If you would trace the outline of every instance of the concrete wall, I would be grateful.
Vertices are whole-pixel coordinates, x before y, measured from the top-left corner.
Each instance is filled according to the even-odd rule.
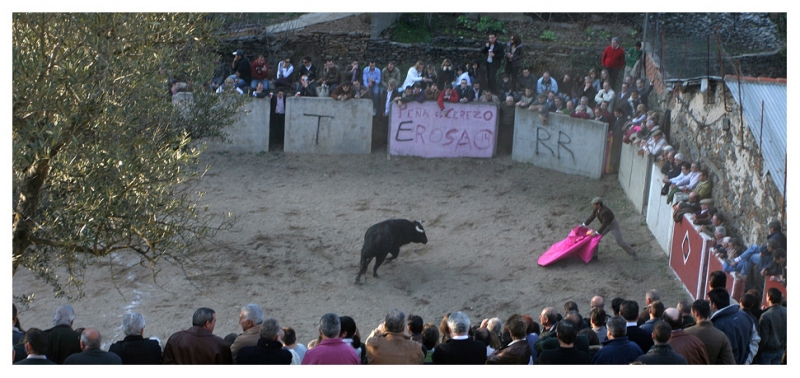
[[[223,131],[228,134],[228,141],[222,141],[217,138],[206,140],[207,151],[216,152],[258,153],[268,151],[269,141],[270,103],[269,99],[253,99],[252,101],[248,101],[240,111],[238,120]],[[193,97],[193,93],[189,92],[182,92],[173,96],[172,101],[176,105],[183,101],[192,101]]]
[[[406,155],[430,158],[443,157],[462,157],[491,158],[495,152],[498,118],[497,105],[481,103],[455,103],[445,104],[445,110],[440,110],[436,102],[428,101],[423,103],[413,102],[392,105],[389,116],[389,136],[388,145],[389,153],[393,155]]]
[[[639,213],[643,213],[645,207],[648,201],[648,194],[652,161],[652,157],[637,155],[638,147],[632,144],[623,144],[620,159],[620,167],[618,179],[623,190],[628,198]]]
[[[591,120],[585,120],[557,114],[549,113],[547,119],[547,125],[543,125],[537,112],[526,110],[517,110],[515,116],[512,155],[512,160],[520,162],[527,162],[539,167],[572,174],[576,174],[596,179],[602,177],[604,153],[608,124]]]
[[[306,97],[289,97],[286,103],[286,115],[284,145],[284,151],[290,153],[345,154],[369,154],[371,150],[372,112],[373,105],[371,100],[365,99],[355,99],[344,101],[337,101],[330,98]]]
[[[651,170],[646,220],[648,228],[667,256],[672,247],[672,243],[674,223],[672,216],[673,211],[672,206],[666,203],[666,196],[661,196],[660,191],[663,185],[661,181],[664,176],[661,172],[657,164],[651,164]]]

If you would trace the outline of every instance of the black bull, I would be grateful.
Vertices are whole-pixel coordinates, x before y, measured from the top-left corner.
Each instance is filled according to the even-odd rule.
[[[400,247],[413,242],[427,244],[427,237],[420,221],[413,221],[402,219],[391,219],[376,224],[369,227],[364,236],[364,242],[361,253],[360,264],[360,270],[356,279],[356,283],[360,282],[361,275],[365,274],[368,266],[374,257],[376,260],[373,270],[373,277],[378,277],[377,272],[378,267],[383,263],[389,253],[391,253],[391,257],[386,262],[390,261],[398,257]]]

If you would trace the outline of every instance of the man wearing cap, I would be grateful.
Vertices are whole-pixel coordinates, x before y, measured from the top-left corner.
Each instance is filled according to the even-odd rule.
[[[658,156],[662,153],[662,149],[667,145],[666,141],[663,137],[661,130],[655,130],[642,148],[646,155],[654,155]]]
[[[694,219],[692,223],[695,225],[704,225],[711,224],[711,219],[716,212],[716,208],[713,205],[715,200],[708,198],[700,200],[700,211],[694,214]]]
[[[236,77],[236,86],[244,90],[250,88],[251,81],[252,75],[251,71],[252,67],[248,59],[244,55],[243,49],[239,49],[233,53],[234,57],[232,65],[234,74]]]
[[[637,254],[630,245],[626,243],[622,237],[619,224],[611,210],[603,204],[603,199],[600,197],[595,197],[591,202],[593,209],[591,214],[582,225],[585,227],[589,224],[596,218],[600,221],[601,225],[593,234],[600,234],[604,236],[609,232],[611,232],[619,246],[625,250],[625,252],[634,258],[637,258]],[[592,258],[597,258],[597,252]]]

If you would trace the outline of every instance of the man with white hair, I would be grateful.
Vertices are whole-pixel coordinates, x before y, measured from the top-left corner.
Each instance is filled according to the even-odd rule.
[[[79,353],[82,351],[80,343],[81,334],[73,330],[72,327],[74,321],[75,315],[73,308],[67,304],[58,307],[53,317],[52,321],[53,327],[44,331],[47,338],[48,345],[47,350],[47,359],[59,364],[63,364],[66,358],[73,353]]]
[[[486,358],[486,346],[483,342],[470,339],[468,333],[471,319],[461,311],[452,313],[448,318],[447,323],[451,338],[446,343],[438,345],[435,349],[432,355],[433,364],[438,365],[481,365],[485,364]]]
[[[146,322],[143,316],[138,313],[132,312],[127,314],[123,317],[122,326],[124,334],[126,335],[124,339],[115,343],[110,346],[109,351],[118,355],[122,360],[123,364],[139,365],[143,364],[158,365],[162,364],[162,350],[159,339],[144,339],[143,335]]]
[[[237,364],[278,365],[291,365],[293,358],[293,352],[283,348],[281,340],[283,334],[283,330],[276,319],[271,318],[262,321],[260,325],[256,327],[251,327],[259,330],[259,336],[256,345],[242,347],[238,352]]]
[[[242,307],[239,314],[239,323],[242,327],[243,333],[238,335],[230,348],[233,360],[235,363],[238,351],[242,348],[248,346],[256,346],[260,337],[260,326],[264,319],[263,313],[260,307],[256,304],[251,303]]]

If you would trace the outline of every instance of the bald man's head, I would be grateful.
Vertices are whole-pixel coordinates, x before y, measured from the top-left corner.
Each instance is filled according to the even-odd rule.
[[[83,350],[92,349],[99,349],[101,345],[101,336],[99,331],[93,328],[86,328],[82,333],[80,338],[81,346]]]
[[[661,318],[670,325],[673,330],[683,329],[683,321],[682,316],[680,312],[677,308],[670,307],[665,310]]]

